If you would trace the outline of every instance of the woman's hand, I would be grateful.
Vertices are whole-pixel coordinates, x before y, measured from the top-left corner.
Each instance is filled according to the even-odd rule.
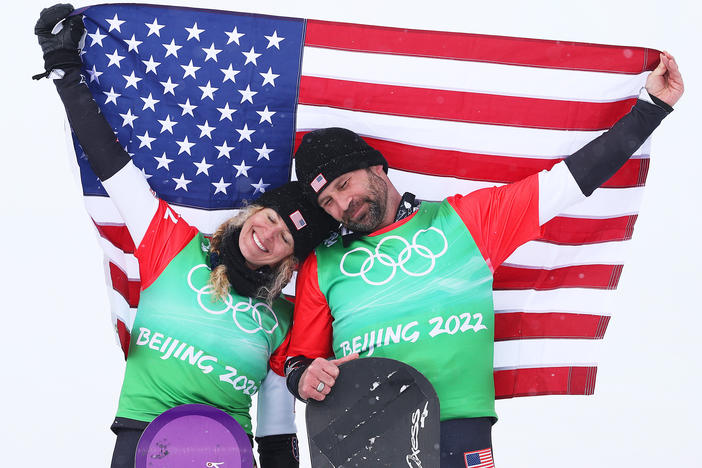
[[[79,45],[85,31],[81,15],[70,16],[74,9],[71,4],[56,4],[41,11],[40,16],[34,30],[43,52],[46,73],[35,77],[37,79],[47,75],[51,70],[71,66],[80,67],[82,63],[79,54]]]
[[[298,384],[299,396],[305,400],[312,399],[320,401],[324,400],[327,394],[329,394],[339,374],[339,366],[344,363],[359,358],[359,353],[354,353],[339,359],[329,360],[321,358],[316,358],[303,373]]]

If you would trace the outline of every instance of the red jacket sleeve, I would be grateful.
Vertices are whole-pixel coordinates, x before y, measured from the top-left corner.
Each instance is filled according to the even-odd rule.
[[[151,221],[142,241],[135,254],[139,261],[141,288],[143,290],[150,286],[172,260],[198,232],[197,228],[192,227],[163,200],[159,200],[159,206]]]
[[[298,274],[296,286],[296,293],[295,308],[293,316],[293,322],[288,350],[288,356],[303,355],[310,358],[325,357],[333,356],[332,339],[332,318],[329,306],[319,287],[317,271],[317,263],[316,254],[312,253],[303,264]]]
[[[540,236],[542,231],[539,222],[539,190],[538,173],[520,181],[499,187],[494,187],[478,190],[465,196],[457,195],[447,198],[449,202],[459,215],[470,232],[492,272],[519,246]]]

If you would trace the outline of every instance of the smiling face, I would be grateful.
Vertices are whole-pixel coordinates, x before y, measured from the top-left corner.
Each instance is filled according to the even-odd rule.
[[[242,226],[239,241],[240,250],[248,266],[253,269],[259,268],[266,265],[275,266],[283,259],[293,254],[294,242],[293,238],[285,223],[280,217],[276,211],[270,208],[264,208],[248,217]]]
[[[392,222],[392,216],[388,216],[388,185],[385,180],[385,174],[381,166],[372,166],[371,168],[354,170],[341,175],[332,181],[321,193],[318,197],[319,204],[326,212],[352,230],[360,232],[370,232],[378,229]]]

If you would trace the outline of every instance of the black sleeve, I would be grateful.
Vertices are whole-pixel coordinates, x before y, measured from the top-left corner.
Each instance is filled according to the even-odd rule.
[[[641,146],[668,113],[672,112],[672,107],[652,96],[652,100],[658,104],[652,104],[646,101],[638,100],[630,112],[615,123],[612,128],[589,143],[572,155],[566,158],[565,162],[572,175],[584,195],[588,196],[617,172],[637,149]]]
[[[298,440],[295,434],[282,434],[255,438],[258,445],[259,460],[262,468],[299,468],[299,453]]]
[[[69,122],[87,156],[91,167],[102,182],[108,179],[126,165],[130,160],[129,156],[117,140],[112,129],[102,114],[83,78],[78,68],[72,67],[66,70],[63,78],[54,80],[59,95],[64,105]]]
[[[299,400],[306,403],[306,400],[302,399],[299,393],[298,386],[302,375],[307,368],[314,360],[301,355],[300,355],[298,356],[292,357],[286,360],[285,367],[286,381],[286,385],[289,391]]]

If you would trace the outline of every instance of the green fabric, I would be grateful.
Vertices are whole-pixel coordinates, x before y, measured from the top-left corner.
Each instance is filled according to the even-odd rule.
[[[408,363],[424,374],[433,385],[439,397],[442,420],[471,417],[495,417],[493,367],[494,315],[492,296],[492,274],[465,225],[452,207],[445,201],[440,203],[423,203],[414,217],[404,224],[384,234],[363,237],[346,248],[339,242],[317,248],[319,285],[329,304],[333,318],[333,348],[337,358],[358,351],[362,357],[372,356],[392,358]]]
[[[293,305],[281,298],[273,304],[274,312],[263,303],[249,298],[237,296],[234,292],[224,301],[214,301],[207,283],[210,271],[206,264],[207,244],[202,235],[198,233],[168,265],[156,281],[141,293],[138,311],[132,330],[125,377],[120,397],[117,416],[150,422],[163,411],[178,405],[190,403],[200,403],[212,405],[232,415],[247,432],[251,434],[251,419],[249,413],[252,395],[256,392],[267,373],[269,357],[284,339],[290,325]]]

